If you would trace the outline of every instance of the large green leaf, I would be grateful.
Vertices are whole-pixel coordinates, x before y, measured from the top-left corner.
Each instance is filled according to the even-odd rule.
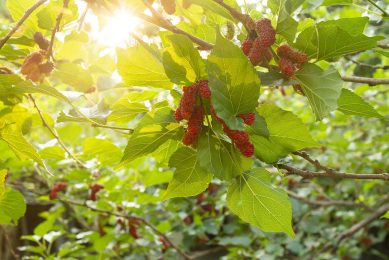
[[[324,60],[338,57],[342,55],[359,51],[370,49],[376,47],[377,41],[383,38],[379,36],[373,37],[369,37],[363,34],[364,27],[369,20],[365,17],[361,17],[359,18],[345,18],[337,20],[321,22],[305,29],[299,36],[296,42],[295,47],[308,54],[310,58],[314,58],[318,60]]]
[[[5,169],[1,170],[0,171],[0,200],[2,199],[5,193],[6,189],[5,185],[5,181],[7,174],[7,170],[3,170]]]
[[[8,187],[2,197],[0,197],[0,224],[10,224],[11,222],[15,222],[25,214],[26,208],[26,204],[24,200],[23,195],[19,192],[15,190],[9,188]]]
[[[243,220],[258,227],[265,232],[284,232],[293,238],[295,235],[292,226],[292,209],[291,204],[285,191],[273,187],[270,182],[270,173],[260,167],[244,173],[236,178],[229,188],[227,195],[227,202],[229,209]]]
[[[28,158],[32,159],[40,165],[45,168],[45,166],[40,156],[32,145],[26,141],[22,134],[21,130],[14,124],[8,122],[0,121],[0,139],[6,142],[11,149],[13,150],[16,155],[22,159]]]
[[[347,89],[342,89],[341,95],[338,101],[338,110],[346,114],[351,115],[355,115],[365,117],[375,117],[382,118],[383,116],[378,113],[372,106],[365,101],[359,96],[353,92]]]
[[[148,111],[148,109],[143,102],[134,102],[131,100],[131,96],[125,96],[117,101],[117,102],[113,104],[112,109],[112,111],[108,118],[108,121],[124,122],[128,122],[132,120],[138,115],[141,113],[144,113]]]
[[[269,133],[269,137],[253,134],[249,135],[255,147],[255,154],[258,158],[267,163],[272,163],[292,152],[308,147],[314,147],[319,146],[311,137],[307,129],[298,117],[296,117],[293,113],[283,110],[272,104],[263,104],[257,110],[260,115],[265,119]]]
[[[124,82],[130,86],[150,86],[164,88],[171,88],[172,84],[166,74],[162,62],[162,58],[159,52],[151,47],[140,44],[136,46],[126,49],[117,49],[117,55],[118,59],[117,66],[119,72]]]
[[[86,92],[92,88],[94,84],[94,82],[90,72],[84,69],[79,65],[74,63],[63,63],[58,66],[57,67],[57,71],[56,69],[55,74],[60,80],[61,78],[62,82],[71,86],[77,91]]]
[[[99,160],[102,165],[107,165],[119,162],[122,156],[121,150],[114,144],[107,140],[96,138],[86,138],[83,143],[83,157],[86,159],[95,159]]]
[[[232,145],[223,140],[222,140],[215,136],[210,133],[206,133],[201,136],[198,142],[197,150],[198,152],[198,159],[201,166],[205,169],[207,169],[218,178],[222,180],[230,180],[236,176],[240,173],[244,171],[247,160],[252,161],[249,159],[243,158],[237,149]]]
[[[243,129],[243,124],[242,120],[238,119],[237,115],[254,111],[258,103],[260,88],[260,81],[255,69],[243,53],[240,48],[220,35],[218,35],[216,45],[212,51],[208,58],[207,67],[209,78],[209,84],[212,91],[212,102],[216,112],[228,125],[232,129]]]
[[[25,14],[26,10],[33,6],[36,2],[36,0],[21,0],[15,1],[11,0],[7,0],[6,2],[7,4],[7,8],[9,11],[14,21],[18,21]],[[25,36],[31,36],[38,30],[37,19],[36,14],[32,15],[22,24],[22,28],[24,28],[24,32],[23,32]]]
[[[163,199],[167,199],[177,197],[183,197],[194,196],[204,191],[208,186],[212,178],[212,174],[205,169],[201,167],[197,155],[196,151],[190,148],[186,147],[182,147],[175,152],[170,159],[169,164],[170,167],[174,167],[176,169],[172,179],[169,184]]]
[[[188,0],[189,3],[193,4],[198,5],[204,8],[204,10],[213,12],[226,18],[230,20],[234,20],[234,19],[230,13],[230,12],[220,5],[213,0]]]
[[[320,120],[324,117],[329,114],[329,112],[337,109],[337,101],[340,96],[343,83],[339,74],[335,69],[331,68],[325,71],[316,65],[312,64],[306,64],[297,72],[295,76],[299,80],[304,92],[307,97],[312,108],[316,116],[316,120]]]
[[[188,37],[181,35],[173,34],[175,35],[166,35],[165,43],[170,45],[166,49],[163,55],[163,62],[166,73],[173,83],[179,84],[183,85],[192,83],[204,77],[205,77],[205,66],[204,62],[201,57],[198,50],[194,48],[192,41]]]

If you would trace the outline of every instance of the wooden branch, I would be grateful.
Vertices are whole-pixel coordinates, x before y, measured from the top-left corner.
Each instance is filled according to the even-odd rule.
[[[56,19],[56,23],[52,31],[50,42],[49,47],[48,45],[46,56],[49,60],[52,55],[53,47],[56,33],[59,31],[60,24],[63,16],[64,10],[68,7],[69,1],[70,0],[63,0],[63,6],[59,14],[57,15]]]
[[[109,215],[113,216],[120,217],[130,220],[135,220],[143,224],[148,227],[157,235],[163,237],[163,239],[167,241],[171,247],[175,249],[179,255],[180,254],[184,259],[190,259],[192,258],[188,255],[170,240],[165,234],[160,231],[152,224],[148,221],[140,217],[132,215],[118,213],[113,211],[104,210],[96,208],[90,206],[85,203],[67,200],[62,199],[58,199],[61,201],[70,205],[80,206],[91,210],[95,212],[103,213]]]
[[[376,70],[379,69],[385,69],[383,70],[389,69],[389,65],[373,65],[365,63],[360,62],[351,58],[352,57],[345,55],[347,56],[344,56],[345,59],[357,65],[357,66],[369,68]]]
[[[1,225],[0,224],[0,229],[1,233],[0,234],[3,234],[5,241],[7,245],[7,247],[13,258],[13,259],[18,260],[20,259],[20,256],[14,251],[14,247],[13,246],[10,238],[7,233],[6,229]]]
[[[301,157],[313,165],[318,169],[323,170],[328,173],[332,173],[331,174],[335,172],[335,170],[328,167],[322,165],[318,160],[314,159],[311,158],[306,152],[302,151],[297,151],[292,153]]]
[[[28,9],[26,11],[19,21],[16,24],[7,35],[0,39],[0,50],[10,38],[20,27],[31,14],[38,8],[48,0],[40,0],[38,1]]]
[[[389,79],[383,78],[371,78],[355,76],[341,76],[342,80],[348,82],[360,83],[367,84],[370,86],[374,86],[382,84],[389,84]]]
[[[243,25],[247,30],[248,31],[250,31],[250,29],[246,27],[247,18],[248,19],[250,19],[248,15],[242,13],[226,3],[222,0],[213,0],[220,5],[230,12],[231,15],[236,19],[242,23]]]
[[[377,44],[377,47],[384,49],[389,49],[389,43],[387,43],[383,41],[379,41]]]
[[[337,206],[356,207],[360,207],[371,210],[370,209],[369,207],[362,203],[358,203],[350,201],[338,200],[324,199],[326,200],[313,200],[303,196],[299,195],[298,194],[288,190],[286,190],[286,191],[290,197],[294,198],[303,202],[310,205],[319,206]]]
[[[376,174],[365,174],[347,173],[343,173],[334,171],[329,173],[330,172],[316,172],[305,170],[298,169],[284,164],[277,164],[276,167],[280,169],[283,169],[287,171],[286,174],[289,175],[297,175],[306,178],[313,178],[320,177],[336,179],[347,179],[370,180],[380,180],[389,181],[389,175],[388,173]]]
[[[389,203],[387,203],[381,206],[369,216],[365,219],[352,226],[351,228],[343,232],[339,235],[333,240],[325,245],[320,252],[324,252],[327,251],[332,248],[336,249],[343,240],[354,235],[354,234],[368,225],[372,222],[377,219],[384,214],[389,210]]]
[[[44,117],[42,112],[38,106],[36,101],[30,93],[28,96],[33,103],[39,115],[42,122],[43,126],[47,128],[52,135],[63,149],[76,163],[76,165],[78,165],[84,168],[85,168],[85,164],[76,157],[66,146],[62,141],[59,136],[56,132],[55,129],[51,128]]]

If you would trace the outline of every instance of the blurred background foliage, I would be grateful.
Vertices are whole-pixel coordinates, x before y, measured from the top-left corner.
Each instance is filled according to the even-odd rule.
[[[297,236],[292,240],[284,234],[265,233],[241,221],[226,208],[225,187],[218,182],[212,183],[207,191],[196,197],[172,199],[162,202],[161,197],[173,173],[166,162],[178,143],[170,140],[150,156],[137,159],[124,169],[116,170],[127,142],[128,133],[123,130],[98,128],[72,115],[72,107],[52,97],[37,94],[37,100],[44,117],[55,128],[64,144],[79,158],[87,163],[87,169],[76,167],[41,121],[32,103],[21,96],[1,96],[0,115],[9,117],[22,126],[24,137],[35,146],[53,174],[49,175],[32,161],[18,159],[5,142],[0,141],[0,169],[9,169],[8,184],[23,194],[27,204],[27,214],[14,226],[3,226],[2,231],[7,231],[9,242],[3,232],[0,237],[0,259],[14,259],[12,251],[26,259],[177,259],[175,249],[164,250],[164,242],[147,226],[105,213],[92,211],[83,204],[109,212],[117,211],[146,219],[182,249],[201,259],[308,259],[319,252],[319,248],[369,214],[373,206],[388,197],[388,184],[382,181],[315,179],[308,180],[293,176],[282,178],[274,174],[274,183],[300,196],[315,202],[328,199],[355,202],[353,206],[335,205],[322,206],[308,204],[301,200],[293,198],[293,226]],[[92,0],[86,16],[82,18],[87,2],[71,1],[65,14],[63,27],[55,44],[55,57],[59,64],[54,72],[47,80],[59,90],[63,91],[86,115],[102,122],[114,122],[116,126],[131,127],[152,105],[167,99],[168,91],[143,88],[125,88],[116,70],[115,48],[134,45],[136,40],[128,33],[114,40],[112,33],[101,37],[101,32],[124,23],[135,23],[131,31],[148,42],[159,44],[159,31],[155,26],[119,17],[119,23],[109,24],[114,17],[105,9]],[[262,87],[261,102],[270,100],[286,110],[292,111],[308,126],[313,137],[321,144],[321,148],[309,150],[310,155],[325,165],[343,172],[380,173],[389,171],[389,145],[388,120],[350,116],[337,111],[318,123],[305,98],[295,93],[292,87]],[[343,1],[346,5],[323,5],[323,0],[308,0],[295,17],[300,21],[299,32],[313,21],[365,16],[370,19],[366,34],[389,36],[389,24],[368,1]],[[319,253],[316,259],[389,259],[389,220],[379,220],[343,241],[335,252]],[[37,48],[31,40],[32,32],[39,31],[49,38],[62,1],[55,0],[36,11],[12,40],[13,44],[0,49],[0,65],[17,71],[26,55]],[[333,63],[342,75],[356,75],[366,77],[388,78],[389,52],[378,48],[342,57]],[[198,35],[213,43],[216,25],[225,28],[228,19],[195,5],[189,10],[183,9],[179,0],[176,16],[186,16],[185,20],[176,19],[179,27]],[[387,85],[370,86],[362,84],[345,83],[386,118],[389,110]],[[266,6],[266,2],[242,1],[243,10],[251,10],[252,17],[272,16]],[[7,33],[13,23],[4,1],[0,2],[0,37]],[[59,196],[62,200],[49,200],[50,188],[59,180],[69,185]],[[295,155],[282,159],[300,168],[313,169],[308,163]],[[97,193],[98,200],[90,201],[90,186],[97,183],[105,187]],[[35,1],[19,0],[7,0],[16,9],[18,4],[28,7]],[[120,10],[136,8],[136,1],[126,0]],[[119,7],[118,1],[105,1],[111,10]],[[114,106],[123,109],[123,114],[109,114]],[[374,1],[387,10],[387,1]],[[201,23],[205,12],[208,24]],[[235,27],[238,39],[241,28]],[[72,201],[81,202],[81,206],[73,205]],[[326,62],[320,62],[321,67],[329,66]],[[121,35],[127,31],[117,30]],[[155,5],[162,12],[161,6]]]

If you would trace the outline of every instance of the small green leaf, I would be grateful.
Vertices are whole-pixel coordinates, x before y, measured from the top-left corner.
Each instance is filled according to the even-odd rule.
[[[126,123],[132,120],[138,115],[141,113],[144,113],[148,111],[148,109],[145,105],[144,103],[138,102],[133,102],[131,96],[132,98],[131,92],[130,94],[120,99],[112,105],[112,111],[108,118],[108,121],[121,122]]]
[[[320,120],[324,117],[329,114],[329,112],[334,110],[338,107],[337,101],[340,96],[343,83],[338,72],[332,68],[328,69],[325,71],[316,65],[312,64],[306,64],[297,72],[295,76],[299,80],[304,92],[307,97],[310,104],[316,116],[316,120]]]
[[[344,114],[361,116],[364,117],[373,117],[382,118],[383,116],[378,113],[372,106],[365,101],[359,96],[353,92],[347,89],[342,89],[341,95],[338,101],[338,110],[344,113]]]
[[[292,113],[281,109],[274,105],[270,104],[263,104],[258,109],[258,113],[265,119],[269,133],[269,137],[249,133],[255,148],[255,154],[258,158],[267,163],[272,163],[292,152],[308,147],[315,147],[319,145],[313,140],[308,131],[299,118]]]
[[[25,214],[26,209],[26,205],[22,194],[19,192],[15,190],[8,188],[0,199],[0,217],[0,224],[8,224],[12,222],[12,221],[15,222]]]
[[[126,49],[117,49],[117,55],[118,59],[117,66],[119,72],[124,82],[130,86],[150,86],[171,89],[172,84],[166,74],[162,62],[162,57],[158,50],[156,50],[149,46],[139,45]]]
[[[212,91],[212,102],[216,112],[226,123],[232,129],[243,129],[243,121],[237,118],[237,115],[254,111],[258,103],[260,87],[260,81],[255,69],[239,47],[224,38],[219,33],[216,44],[208,58],[207,67],[209,78],[209,84]]]
[[[201,167],[198,159],[196,151],[190,148],[186,147],[182,147],[175,152],[170,159],[169,164],[170,167],[175,167],[176,169],[172,179],[169,184],[165,194],[163,198],[166,199],[177,197],[184,197],[193,196],[197,195],[202,192],[207,188],[209,184],[212,179],[212,174]]]
[[[231,211],[237,215],[243,220],[258,227],[265,232],[283,232],[287,234],[292,238],[295,236],[292,226],[292,208],[286,192],[280,189],[273,187],[270,182],[270,173],[260,167],[244,173],[236,178],[229,188],[227,195],[227,204]]]

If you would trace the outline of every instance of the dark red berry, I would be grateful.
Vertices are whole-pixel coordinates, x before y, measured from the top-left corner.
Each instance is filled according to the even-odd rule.
[[[280,62],[279,63],[279,67],[282,74],[289,78],[290,77],[294,75],[295,68],[294,65],[289,59],[285,58],[281,58]]]
[[[255,119],[255,114],[254,112],[250,112],[245,114],[240,114],[239,117],[243,119],[245,123],[245,124],[250,125],[252,125],[254,123]]]
[[[50,44],[50,43],[51,42],[44,38],[44,37],[41,32],[36,32],[33,37],[35,42],[36,42],[41,50],[47,50]]]
[[[242,43],[241,48],[243,52],[246,56],[248,56],[253,45],[253,40],[249,39],[246,40]]]
[[[200,80],[198,83],[199,92],[200,96],[206,99],[209,99],[211,96],[211,91],[208,85],[208,80]]]
[[[274,28],[272,27],[271,22],[269,19],[264,18],[259,20],[256,23],[255,29],[257,33],[259,41],[260,41],[262,47],[269,47],[274,44],[275,40],[275,37],[276,33]]]

